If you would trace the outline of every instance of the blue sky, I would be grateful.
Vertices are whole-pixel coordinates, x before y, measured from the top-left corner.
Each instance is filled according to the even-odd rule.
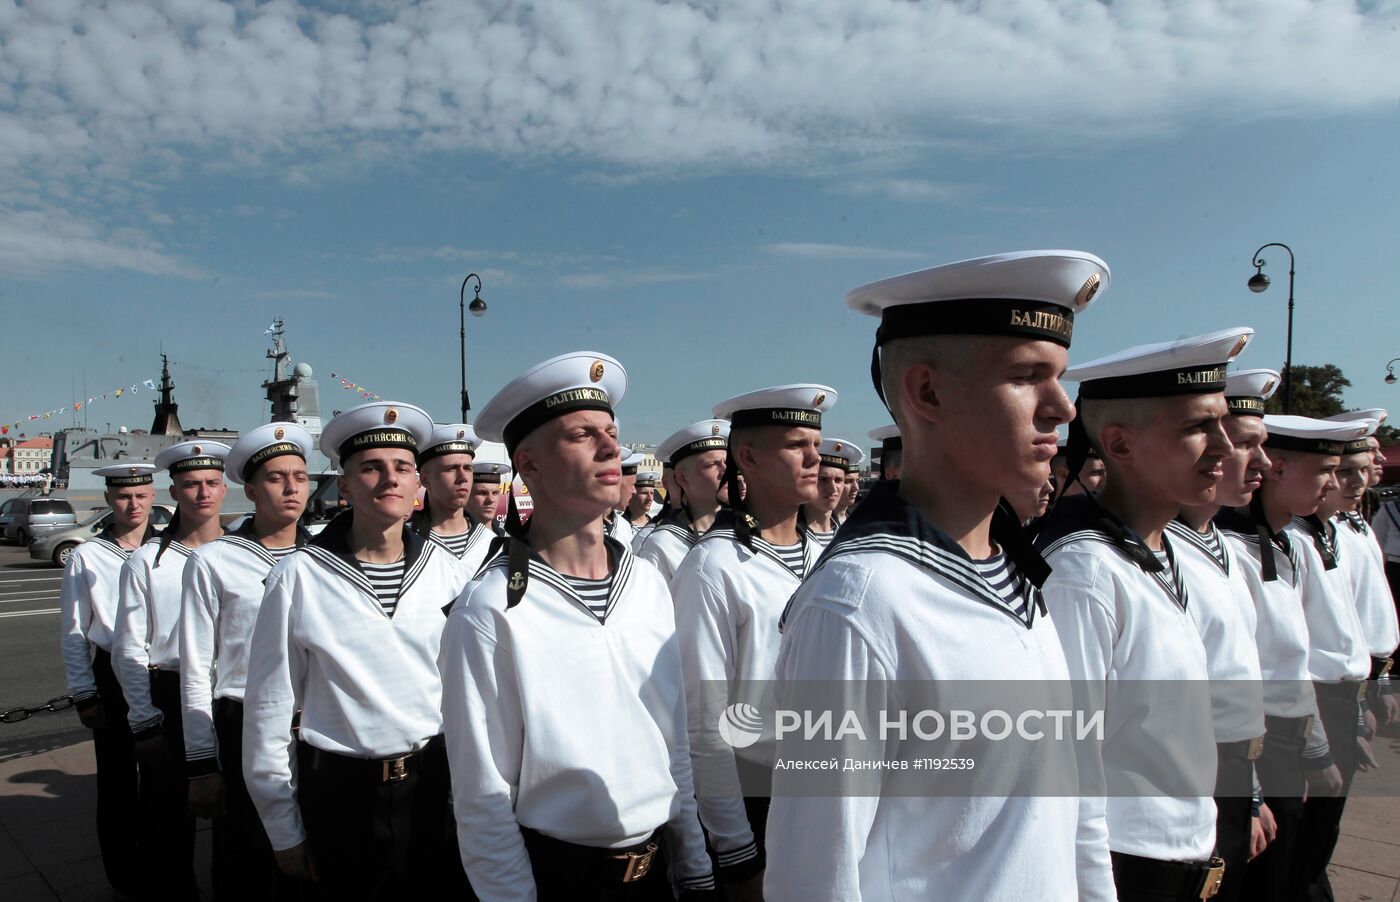
[[[283,315],[294,357],[316,368],[327,408],[351,403],[330,372],[449,420],[457,412],[457,290],[467,271],[481,273],[489,314],[468,324],[469,379],[475,408],[524,368],[557,352],[588,348],[618,356],[632,378],[620,411],[624,441],[658,440],[731,394],[786,381],[827,382],[841,393],[825,431],[854,439],[886,419],[867,379],[873,321],[845,310],[844,291],[865,281],[972,256],[1033,247],[1089,249],[1110,263],[1113,284],[1077,324],[1072,361],[1126,346],[1245,324],[1259,332],[1240,364],[1277,367],[1283,359],[1288,257],[1271,251],[1269,292],[1249,294],[1250,252],[1269,240],[1290,243],[1298,257],[1295,363],[1338,363],[1352,380],[1352,406],[1400,405],[1384,364],[1397,354],[1395,149],[1400,143],[1400,7],[1393,3],[1220,2],[903,4],[770,3],[443,5],[169,2],[94,6],[79,2],[0,6],[0,295],[7,319],[0,361],[0,423],[72,402],[157,375],[159,348],[170,354],[185,425],[251,426],[263,420],[264,327]],[[92,405],[90,424],[149,425],[147,394]]]

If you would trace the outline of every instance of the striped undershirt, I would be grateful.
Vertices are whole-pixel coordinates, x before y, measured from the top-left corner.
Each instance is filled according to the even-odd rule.
[[[1223,558],[1217,530],[1212,529],[1205,533],[1196,532],[1200,539],[1209,551],[1213,557],[1219,560]],[[1163,559],[1164,566],[1168,563]]]
[[[405,570],[405,561],[401,559],[391,564],[379,564],[360,561],[360,566],[370,583],[379,602],[388,616],[393,617],[397,605]]]
[[[773,550],[778,554],[785,566],[790,570],[801,580],[805,575],[805,544],[800,541],[792,545],[773,545]]]
[[[279,560],[297,550],[296,545],[277,548],[266,548],[267,553],[271,555],[274,559]]]
[[[1020,619],[1026,620],[1029,609],[1023,578],[1002,551],[998,551],[992,557],[972,562],[979,574],[1007,608]]]
[[[435,532],[430,533],[434,537],[449,549],[456,557],[461,558],[467,547],[471,532],[466,532],[454,535],[445,535]]]
[[[561,574],[570,586],[599,621],[603,622],[607,611],[608,599],[612,583],[612,575],[599,579],[592,579],[577,577]]]

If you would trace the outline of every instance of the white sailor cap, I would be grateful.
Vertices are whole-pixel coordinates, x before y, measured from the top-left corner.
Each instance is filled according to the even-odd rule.
[[[1223,392],[1227,382],[1226,365],[1243,350],[1253,335],[1253,330],[1247,327],[1238,327],[1174,341],[1137,346],[1070,368],[1064,375],[1065,379],[1078,382],[1080,397],[1084,399],[1113,399],[1146,398]]]
[[[342,467],[346,458],[357,452],[377,448],[402,448],[416,453],[430,438],[433,426],[430,416],[421,408],[407,403],[392,401],[376,401],[357,406],[335,416],[326,424],[321,435],[321,450],[334,467]]]
[[[839,468],[846,472],[858,471],[860,463],[865,455],[856,445],[842,439],[824,438],[819,448],[820,466],[825,466]]]
[[[225,461],[230,451],[229,446],[220,442],[201,439],[195,439],[174,444],[161,451],[155,459],[154,464],[157,469],[167,470],[172,475],[178,473],[201,469],[211,469],[221,471],[225,470]]]
[[[1332,422],[1349,421],[1367,419],[1375,419],[1378,425],[1384,423],[1388,416],[1388,410],[1383,408],[1369,408],[1350,411],[1324,418],[1327,421]]]
[[[93,475],[104,478],[108,488],[115,488],[148,485],[154,483],[154,474],[157,468],[153,464],[143,463],[110,465],[94,469]]]
[[[1070,345],[1074,317],[1107,287],[1111,275],[1105,262],[1093,254],[1070,250],[1031,250],[974,258],[889,278],[854,288],[846,294],[847,305],[859,312],[881,317],[877,346],[899,338],[933,335],[1008,335],[1053,341],[1066,347]]]
[[[654,488],[660,485],[660,474],[655,471],[638,471],[635,487],[640,488]]]
[[[273,422],[258,427],[241,435],[229,452],[226,459],[227,474],[230,481],[236,484],[245,484],[263,463],[276,457],[287,455],[296,455],[304,461],[309,458],[313,447],[313,438],[305,428],[295,423],[287,422]]]
[[[715,404],[712,413],[714,417],[729,420],[732,429],[756,426],[804,427],[820,430],[823,413],[836,404],[837,394],[833,388],[815,383],[796,383],[752,391]]]
[[[639,466],[645,458],[645,455],[632,449],[623,448],[619,465],[623,476],[637,475]]]
[[[1275,394],[1280,382],[1280,374],[1276,371],[1264,368],[1232,370],[1227,373],[1225,395],[1230,415],[1263,417],[1265,413],[1265,402]]]
[[[672,434],[657,447],[656,456],[664,463],[672,466],[687,457],[713,450],[726,450],[730,426],[729,421],[722,419],[704,419],[691,424]]]
[[[1378,422],[1373,419],[1342,421],[1331,421],[1293,415],[1266,415],[1263,421],[1268,433],[1265,443],[1266,448],[1304,452],[1326,455],[1339,455],[1368,450],[1364,438],[1375,431]],[[1348,449],[1348,445],[1355,442],[1361,446],[1353,451]]]
[[[464,423],[435,425],[427,442],[418,450],[417,459],[419,466],[436,457],[452,454],[465,454],[473,456],[481,442],[472,426]]]
[[[900,450],[902,449],[902,438],[898,424],[890,424],[872,430],[867,434],[872,440],[881,442],[882,453]]]
[[[474,481],[478,483],[510,483],[512,468],[503,444],[492,442],[482,442],[477,446],[473,466]]]
[[[525,436],[549,420],[580,410],[598,410],[611,414],[624,396],[627,382],[625,370],[615,358],[597,352],[580,351],[554,357],[533,367],[500,390],[481,411],[476,425],[478,433],[484,439],[503,442],[511,455]]]

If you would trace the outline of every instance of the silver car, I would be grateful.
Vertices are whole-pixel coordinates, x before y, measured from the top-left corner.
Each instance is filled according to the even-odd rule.
[[[59,498],[36,497],[32,498],[11,498],[0,505],[0,536],[21,545],[27,545],[33,540],[55,531],[71,527],[78,522],[72,506],[67,500]]]
[[[113,511],[109,508],[96,511],[82,522],[35,539],[29,547],[30,556],[35,559],[49,561],[59,566],[66,566],[69,557],[75,548],[107,527],[112,522]],[[159,529],[169,522],[174,509],[165,505],[156,504],[151,508],[150,523]]]

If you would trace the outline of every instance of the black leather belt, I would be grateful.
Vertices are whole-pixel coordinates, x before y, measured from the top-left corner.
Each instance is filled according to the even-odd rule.
[[[1217,743],[1218,754],[1222,757],[1229,758],[1242,758],[1248,760],[1256,760],[1261,756],[1264,744],[1264,737],[1260,736],[1253,739],[1222,743]]]
[[[1326,682],[1314,682],[1318,695],[1336,699],[1345,698],[1349,700],[1362,700],[1365,696],[1367,685],[1365,681],[1353,680],[1348,680],[1334,683]]]
[[[551,870],[569,870],[591,873],[608,882],[631,883],[642,880],[660,860],[660,827],[646,840],[633,846],[617,849],[593,847],[571,843],[548,836],[529,828],[520,827],[533,864],[546,866]]]
[[[1155,892],[1174,896],[1179,899],[1209,899],[1216,895],[1223,879],[1225,864],[1222,858],[1213,857],[1207,862],[1180,862],[1162,861],[1111,851],[1112,864],[1116,882],[1134,888],[1150,889]]]
[[[422,767],[424,753],[436,743],[441,743],[443,738],[439,735],[432,738],[420,750],[386,758],[362,758],[344,755],[319,749],[305,742],[300,743],[307,751],[308,763],[311,770],[326,774],[338,774],[380,783],[394,783],[403,781]]]
[[[1371,657],[1372,665],[1369,679],[1376,680],[1386,675],[1391,671],[1393,664],[1393,659],[1389,657],[1384,658],[1373,656]]]
[[[1266,733],[1289,739],[1305,739],[1311,731],[1313,720],[1311,715],[1300,717],[1287,717],[1266,715],[1265,719]]]

